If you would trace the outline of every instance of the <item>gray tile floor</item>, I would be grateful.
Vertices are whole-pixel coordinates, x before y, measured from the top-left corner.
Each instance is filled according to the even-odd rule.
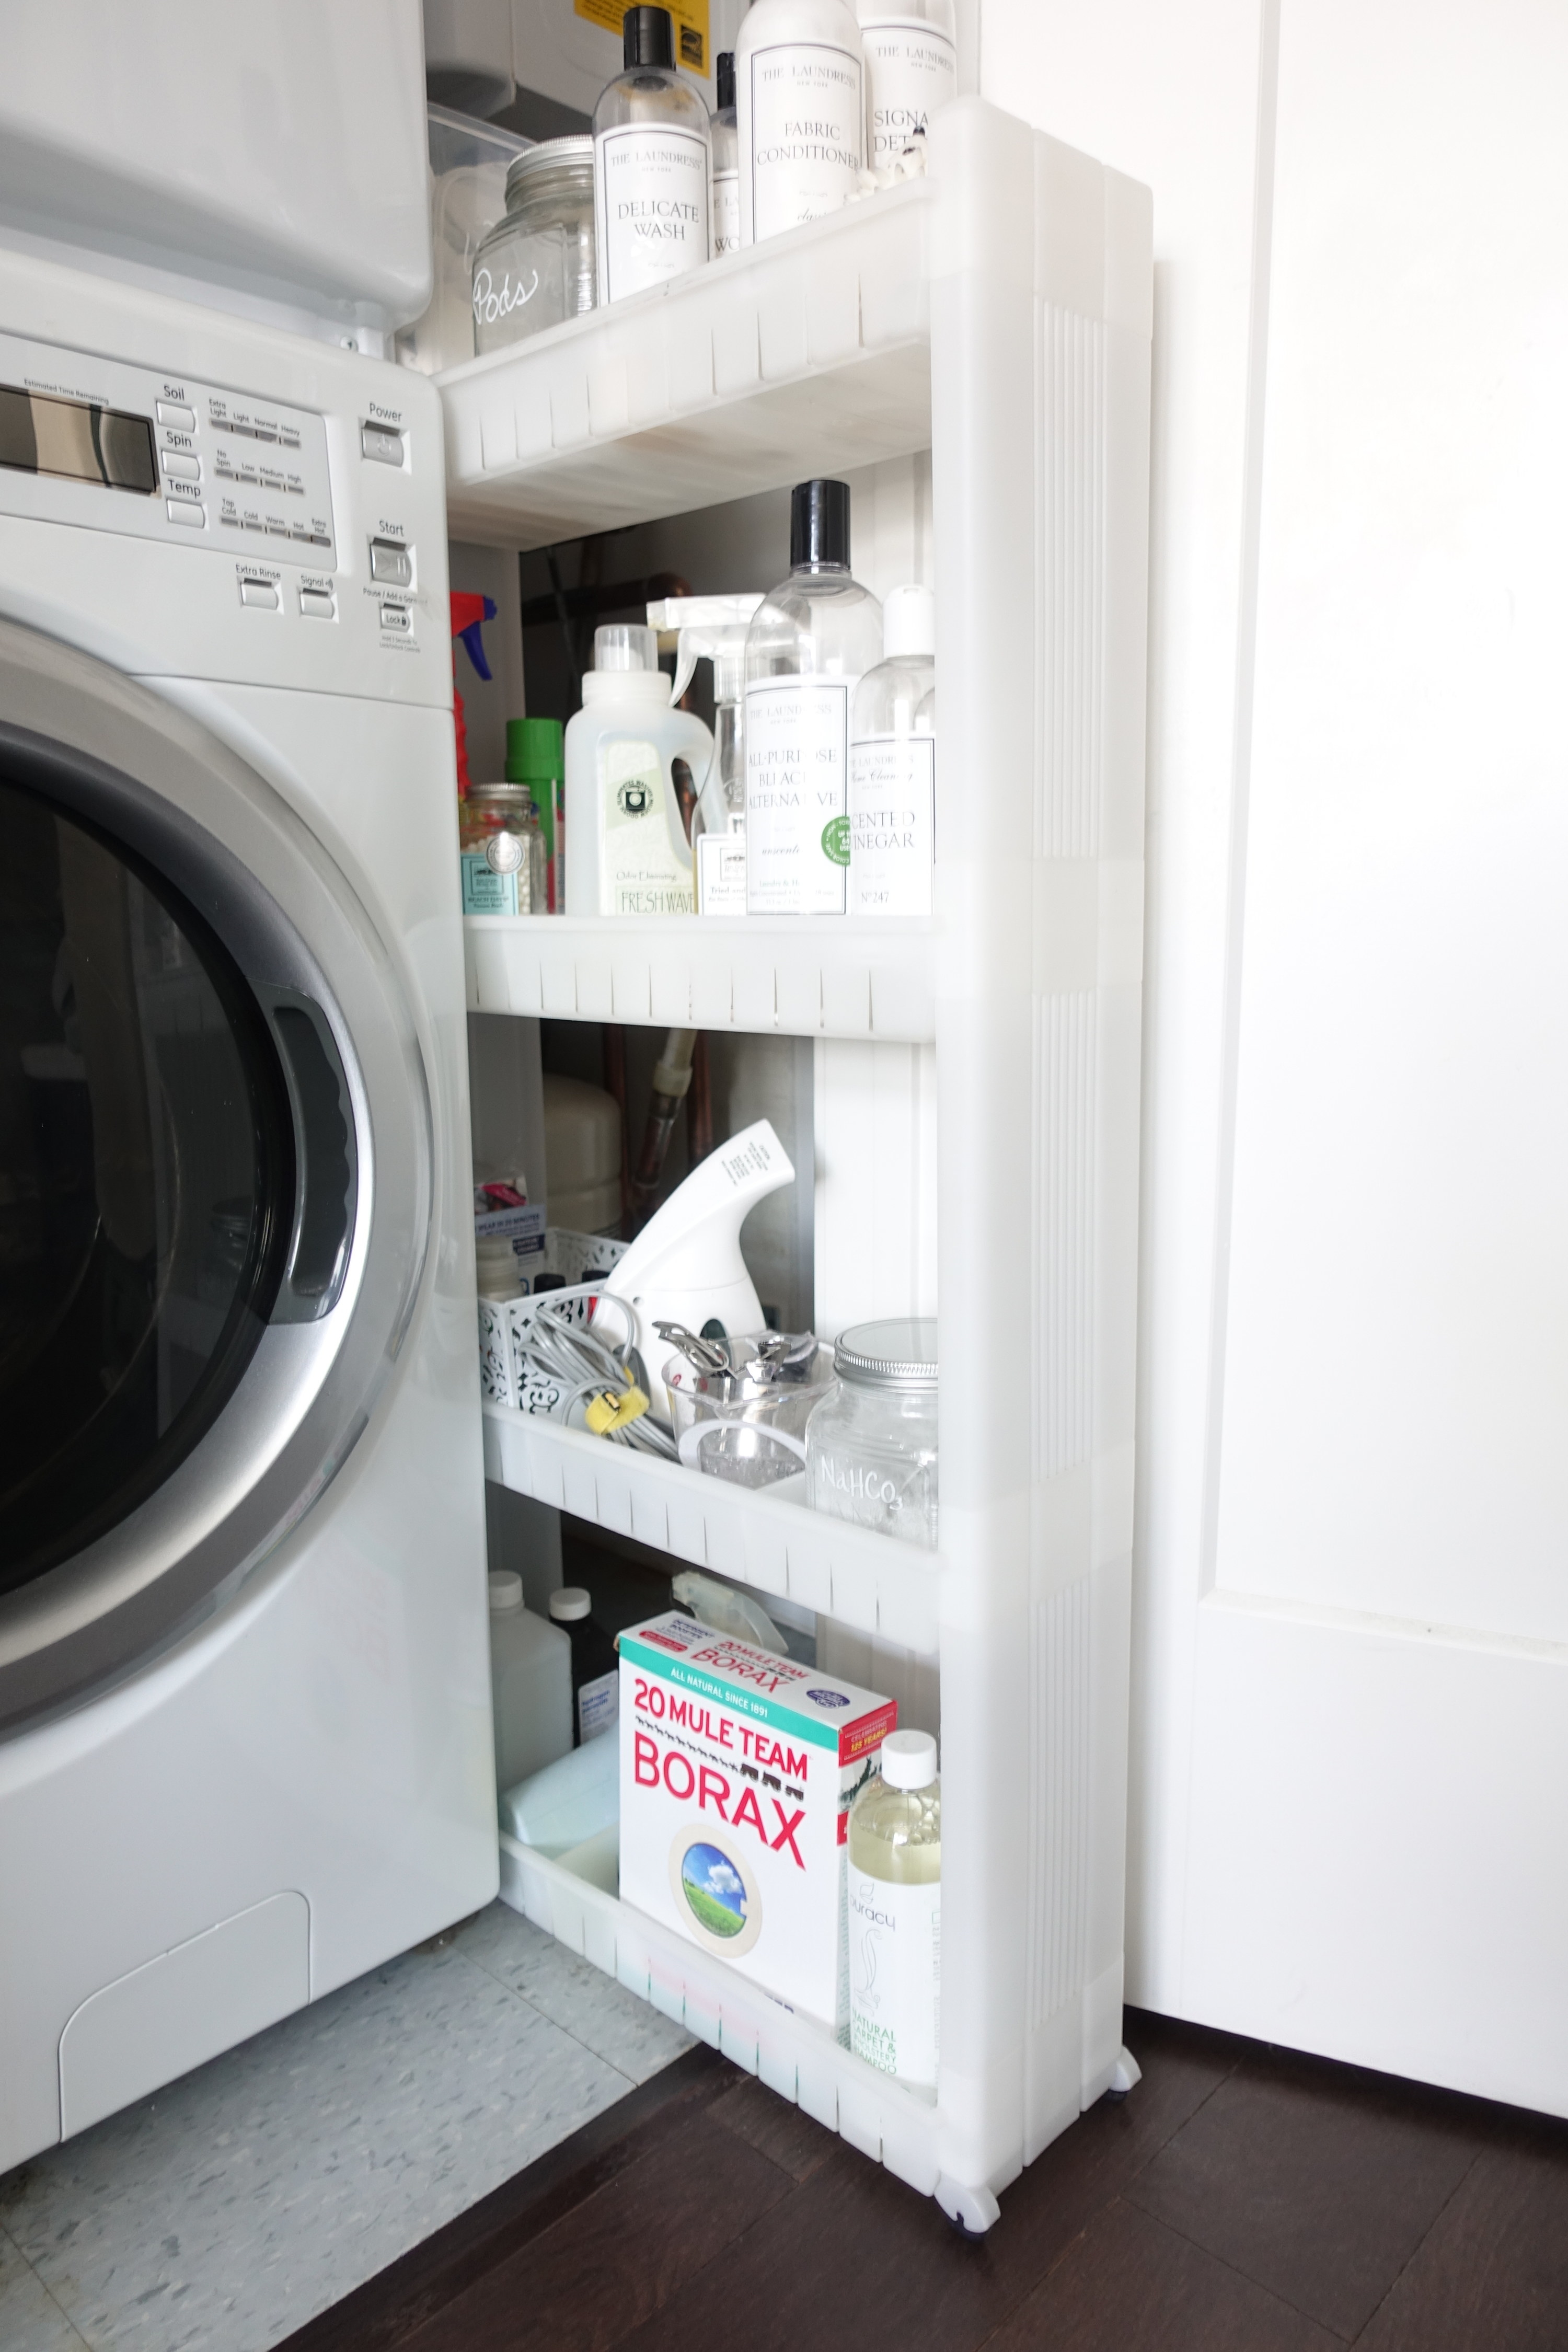
[[[128,2110],[0,2178],[0,2347],[20,2352],[251,2352],[277,2342],[571,2133],[689,2045],[684,2032],[499,1903],[437,1944],[404,1955]]]

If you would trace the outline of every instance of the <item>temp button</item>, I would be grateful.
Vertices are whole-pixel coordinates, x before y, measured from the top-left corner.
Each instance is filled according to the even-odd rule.
[[[372,578],[376,583],[409,588],[413,583],[413,550],[400,543],[374,538],[370,543]]]
[[[157,419],[161,423],[192,433],[195,428],[196,421],[194,410],[184,405],[160,400],[156,404]]]
[[[205,528],[205,508],[200,504],[183,500],[166,500],[167,518],[174,523],[197,529]]]

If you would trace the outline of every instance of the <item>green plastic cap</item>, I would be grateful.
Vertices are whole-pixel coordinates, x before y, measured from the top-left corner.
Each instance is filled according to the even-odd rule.
[[[546,718],[521,718],[506,721],[505,776],[508,782],[529,782],[561,779],[563,775],[563,729],[561,721]]]

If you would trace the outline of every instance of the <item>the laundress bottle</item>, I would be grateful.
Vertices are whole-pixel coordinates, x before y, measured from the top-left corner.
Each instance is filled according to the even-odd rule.
[[[700,94],[675,71],[672,20],[668,9],[641,5],[627,8],[623,24],[624,70],[602,91],[593,117],[599,302],[605,304],[644,290],[706,263],[710,257],[710,135],[708,113]]]
[[[849,833],[847,912],[868,915],[923,915],[931,912],[935,796],[935,745],[933,730],[920,718],[923,702],[934,690],[935,599],[929,588],[911,585],[891,589],[883,603],[884,659],[857,688],[852,710],[848,798]]]
[[[936,2085],[940,2025],[941,1874],[941,1800],[936,1742],[929,1733],[900,1729],[881,1742],[879,1774],[857,1796],[848,1822],[847,1890],[849,1971],[850,2047],[854,2053],[909,2084],[930,2089]]]
[[[850,493],[842,481],[815,480],[796,485],[791,496],[791,575],[764,599],[752,620],[746,641],[744,720],[748,914],[832,914],[844,912],[849,853],[847,789],[850,706],[856,685],[882,657],[881,610],[878,601],[850,573]]]
[[[865,153],[864,60],[861,36],[852,9],[841,0],[757,0],[742,19],[734,54],[739,154],[741,236],[743,245],[757,242],[837,208],[858,192]]]
[[[716,59],[716,86],[717,106],[711,119],[712,166],[712,249],[715,259],[736,249],[741,242],[737,117],[735,95],[735,58],[732,52],[723,52]]]
[[[873,170],[886,170],[915,139],[926,134],[931,117],[957,94],[957,57],[953,0],[856,0],[862,38],[867,86],[868,162]]]

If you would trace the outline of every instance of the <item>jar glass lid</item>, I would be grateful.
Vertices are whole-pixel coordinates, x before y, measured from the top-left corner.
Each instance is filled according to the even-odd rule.
[[[508,169],[505,184],[505,203],[508,210],[531,194],[537,181],[557,175],[569,184],[580,177],[591,188],[594,142],[590,134],[575,134],[540,142],[517,158]]]
[[[935,1388],[938,1380],[937,1322],[935,1318],[882,1320],[852,1327],[840,1335],[835,1346],[835,1363],[840,1377],[857,1382],[902,1388]]]

